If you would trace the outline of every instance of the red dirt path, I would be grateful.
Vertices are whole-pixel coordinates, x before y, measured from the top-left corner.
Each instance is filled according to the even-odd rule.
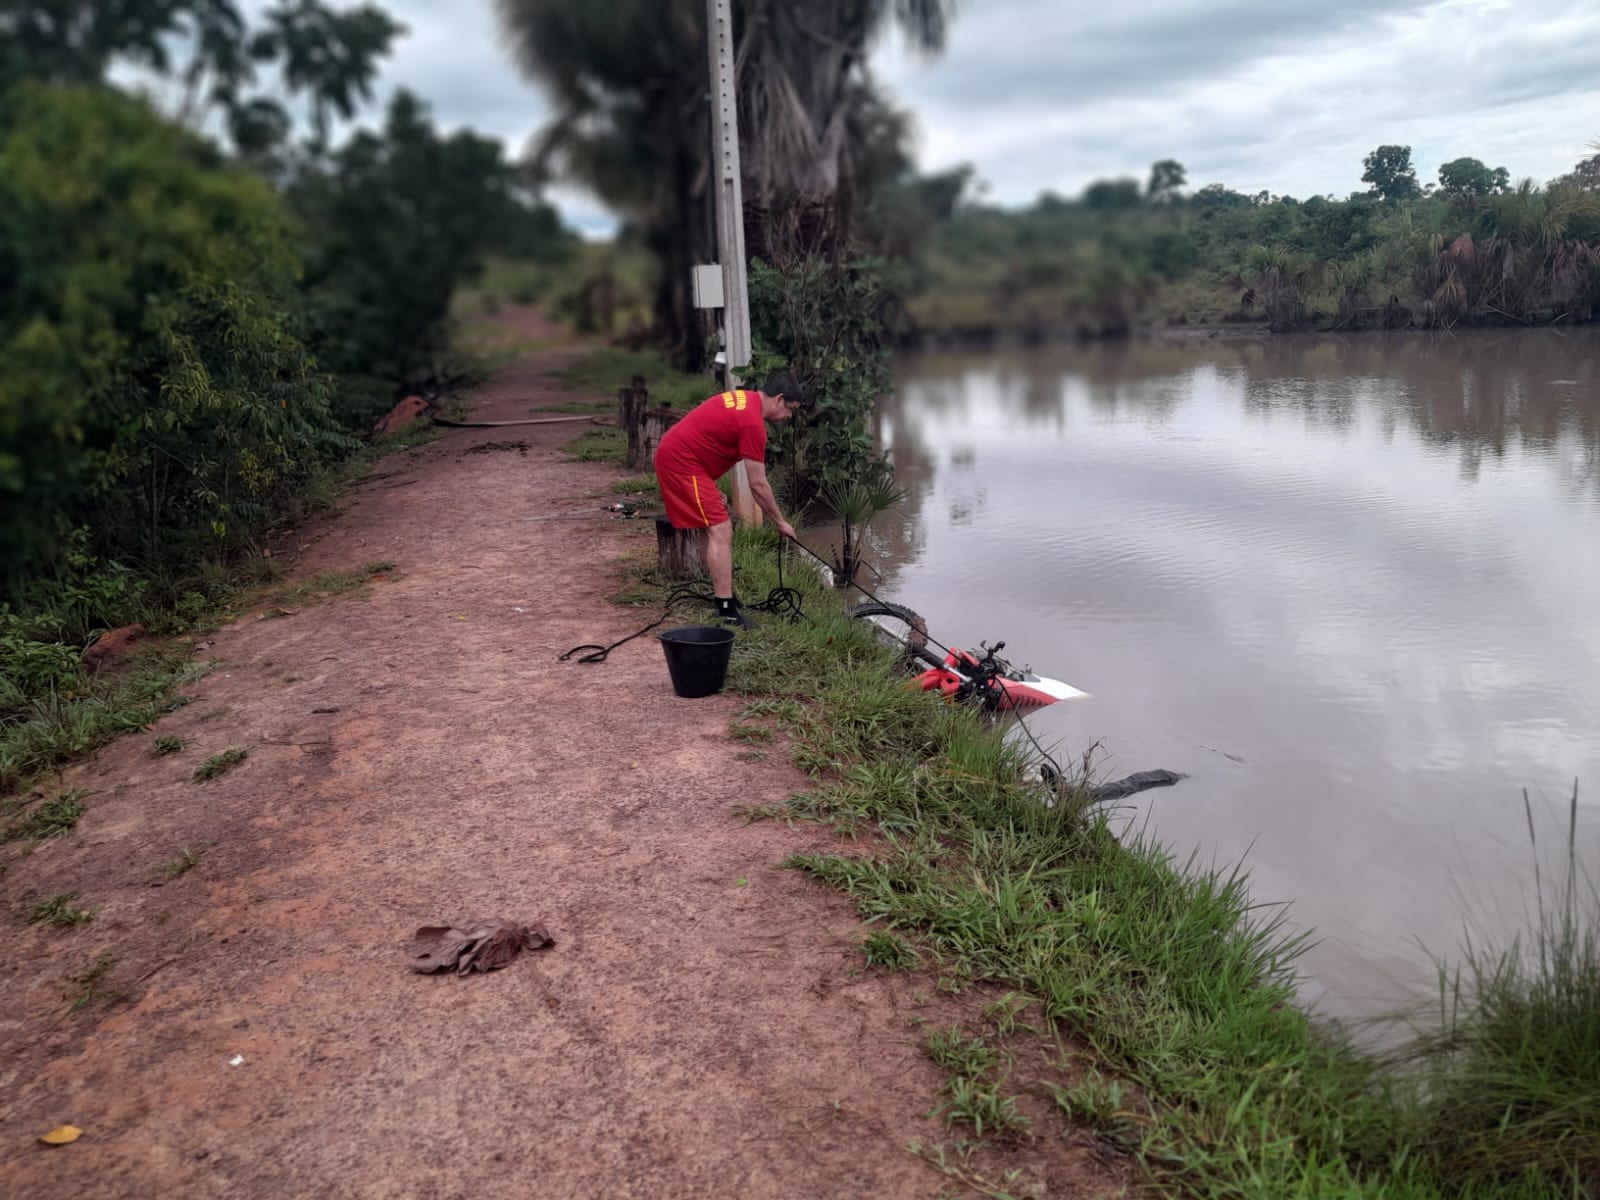
[[[398,571],[357,594],[310,602],[286,617],[246,613],[198,653],[217,669],[187,691],[193,703],[66,774],[59,786],[91,788],[77,832],[10,861],[0,885],[8,906],[71,890],[97,917],[72,931],[4,922],[0,983],[0,1194],[13,1197],[925,1197],[969,1192],[904,1148],[955,1137],[933,1116],[942,1077],[922,1053],[916,1017],[948,1021],[952,1008],[925,976],[863,971],[860,927],[846,899],[778,865],[792,851],[835,844],[824,829],[738,821],[734,806],[779,800],[807,783],[782,757],[742,762],[726,728],[739,699],[677,700],[653,637],[630,642],[599,667],[558,663],[557,654],[578,642],[613,640],[641,624],[639,612],[609,606],[614,558],[649,541],[649,524],[611,520],[601,510],[617,468],[569,462],[559,450],[582,426],[443,431],[437,441],[387,460],[335,516],[302,533],[294,577],[392,559]],[[419,924],[482,916],[545,924],[557,943],[491,975],[424,977],[406,971],[403,943]],[[513,363],[474,396],[475,418],[506,421],[569,398],[546,377],[561,351]],[[1083,1148],[1060,1142],[1026,1152],[1026,1194],[1111,1195],[1121,1191]],[[109,978],[128,998],[67,1013],[65,977],[103,954],[116,956]],[[205,755],[247,745],[248,760],[210,783],[191,779]],[[85,1130],[75,1145],[47,1149],[34,1139],[62,1122]],[[200,854],[196,868],[163,883],[158,868],[187,848]],[[150,757],[155,733],[185,737],[184,753]],[[515,439],[530,451],[466,452]],[[553,333],[524,314],[522,332]]]

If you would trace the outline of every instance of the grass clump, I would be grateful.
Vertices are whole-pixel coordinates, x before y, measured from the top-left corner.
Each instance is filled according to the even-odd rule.
[[[564,447],[577,461],[590,462],[605,462],[621,464],[625,460],[627,445],[625,434],[619,429],[608,427],[589,428]]]
[[[900,938],[894,934],[882,931],[871,933],[862,943],[863,957],[868,966],[881,968],[894,971],[905,970],[915,965],[917,959],[914,951]]]
[[[185,702],[172,694],[173,689],[204,674],[206,668],[189,663],[184,655],[163,647],[153,646],[132,657],[126,667],[94,677],[82,677],[70,686],[29,693],[0,677],[0,794],[18,791],[42,773],[84,757],[122,735],[144,729]]]
[[[1535,864],[1537,910],[1531,931],[1500,950],[1469,944],[1459,967],[1441,969],[1438,1023],[1412,1046],[1408,1061],[1424,1099],[1417,1139],[1453,1185],[1465,1188],[1510,1180],[1550,1188],[1550,1194],[1570,1194],[1580,1178],[1594,1179],[1600,1170],[1600,895],[1576,859],[1578,796],[1575,784],[1569,807],[1565,866],[1562,879],[1551,889]],[[1531,845],[1538,852],[1532,809],[1523,795]]]
[[[65,928],[92,921],[94,914],[92,910],[77,907],[72,903],[77,897],[77,892],[64,892],[33,903],[20,906],[19,914],[28,924],[44,924]]]
[[[610,491],[615,494],[627,496],[638,495],[656,495],[658,488],[658,483],[653,473],[613,482],[610,486]]]
[[[397,564],[388,560],[377,560],[348,569],[323,571],[289,587],[275,590],[262,599],[270,611],[276,610],[275,615],[288,615],[285,610],[288,605],[302,603],[329,596],[346,594],[364,588],[376,579],[391,577],[397,569]]]
[[[84,810],[80,800],[89,793],[81,788],[59,793],[50,799],[39,804],[23,818],[7,827],[4,836],[6,840],[44,841],[71,833]]]
[[[181,752],[188,745],[183,737],[175,735],[160,735],[153,740],[150,752],[152,757],[163,757]]]
[[[768,715],[792,741],[794,761],[814,779],[808,793],[746,816],[817,820],[861,841],[847,853],[796,854],[789,863],[849,894],[863,920],[910,937],[943,990],[1005,989],[984,1011],[985,1037],[935,1034],[927,1051],[947,1072],[943,1112],[982,1138],[1019,1132],[1023,1115],[1003,1092],[997,1039],[1008,1040],[1007,1061],[1027,1061],[1039,1094],[1054,1095],[1060,1120],[1087,1123],[1132,1155],[1163,1194],[1235,1200],[1378,1197],[1434,1200],[1580,1198],[1586,1173],[1600,1167],[1600,903],[1591,890],[1566,893],[1531,945],[1469,959],[1465,976],[1447,989],[1457,1015],[1405,1065],[1367,1055],[1298,1008],[1295,966],[1306,940],[1251,897],[1241,869],[1206,870],[1143,839],[1123,839],[1084,793],[1053,794],[1036,782],[1031,757],[1001,726],[908,688],[884,652],[838,616],[839,600],[805,572],[787,571],[784,583],[802,588],[809,623],[764,622],[736,642],[728,686],[754,700],[740,717]],[[769,542],[741,532],[735,554],[741,591],[758,595],[777,581]]]
[[[111,982],[111,974],[119,960],[113,955],[103,952],[91,963],[77,971],[68,975],[65,997],[70,1003],[69,1010],[74,1012],[82,1010],[96,1003],[111,1003],[126,997],[127,991]]]
[[[996,1076],[1000,1062],[999,1054],[981,1038],[966,1038],[955,1027],[932,1031],[925,1040],[924,1047],[930,1058],[947,1071],[946,1100],[943,1111],[948,1122],[969,1124],[978,1137],[1022,1132],[1029,1124],[1017,1110],[1014,1098],[1001,1094]]]
[[[648,607],[660,609],[666,604],[667,591],[656,577],[656,557],[653,549],[648,552],[622,555],[615,562],[619,588],[609,598],[611,603],[626,607]]]
[[[249,749],[244,747],[234,747],[210,756],[194,770],[193,779],[197,781],[207,781],[219,777],[232,769],[248,757]]]
[[[158,869],[159,876],[165,881],[175,880],[200,864],[201,852],[186,848],[181,848],[177,856],[162,863]]]

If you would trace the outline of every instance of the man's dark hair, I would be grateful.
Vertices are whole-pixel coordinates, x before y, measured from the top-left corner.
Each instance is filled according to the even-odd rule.
[[[769,374],[761,389],[764,394],[772,396],[782,395],[788,403],[804,407],[808,402],[808,396],[792,375],[786,372],[779,371]]]

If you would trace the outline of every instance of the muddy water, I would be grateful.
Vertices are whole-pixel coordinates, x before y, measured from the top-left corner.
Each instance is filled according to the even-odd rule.
[[[1005,638],[1014,657],[1090,691],[1094,699],[1037,712],[1029,727],[1070,755],[1095,742],[1102,775],[1164,766],[1190,775],[1181,785],[1131,800],[1125,816],[1182,857],[1222,865],[1245,861],[1257,900],[1288,902],[1291,921],[1320,939],[1303,960],[1306,1000],[1337,1017],[1366,1017],[1427,998],[1436,985],[1433,955],[1454,956],[1465,934],[1493,939],[1521,926],[1533,903],[1535,853],[1551,858],[1565,837],[1567,797],[1580,777],[1579,855],[1600,867],[1600,584],[1600,333],[1514,332],[1435,338],[1396,336],[1222,340],[914,359],[903,364],[897,397],[881,411],[881,434],[911,495],[901,510],[878,522],[875,592],[918,608],[945,642]],[[1531,849],[1522,789],[1530,796],[1539,851]]]

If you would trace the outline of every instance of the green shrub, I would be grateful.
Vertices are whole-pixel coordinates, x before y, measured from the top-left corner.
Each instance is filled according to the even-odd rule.
[[[289,245],[286,209],[263,180],[220,163],[213,148],[158,118],[146,105],[111,90],[22,84],[0,99],[0,313],[0,600],[17,598],[25,584],[67,569],[74,530],[92,530],[81,550],[103,560],[152,562],[193,554],[193,544],[223,548],[240,542],[261,522],[271,501],[340,443],[328,415],[328,390],[293,327],[297,264]]]
[[[869,474],[878,458],[867,421],[878,399],[891,386],[888,363],[889,321],[895,299],[883,283],[883,264],[869,259],[842,263],[806,258],[781,270],[758,261],[753,263],[750,276],[751,321],[756,353],[745,374],[752,386],[760,386],[769,370],[788,369],[810,393],[811,406],[775,432],[769,442],[768,461],[788,467],[791,504],[798,506],[811,499],[821,487],[846,485]]]

